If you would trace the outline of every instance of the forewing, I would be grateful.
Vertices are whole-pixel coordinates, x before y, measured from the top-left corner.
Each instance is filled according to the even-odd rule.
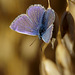
[[[35,25],[34,29],[37,29],[35,30],[39,29],[42,24],[42,20],[44,12],[45,12],[45,8],[42,6],[38,4],[39,5],[34,5],[30,6],[28,10],[27,9],[27,14],[33,23],[34,27]]]
[[[55,20],[55,13],[53,9],[49,8],[45,11],[43,18],[42,23],[46,29],[52,24],[53,24],[53,23]]]
[[[53,24],[51,24],[51,25],[45,32],[42,36],[42,38],[45,43],[49,43],[52,36],[53,26]]]
[[[36,30],[34,30],[34,26],[32,21],[30,19],[26,14],[22,14],[20,15],[14,20],[10,26],[11,29],[23,34],[32,35],[33,35],[33,36],[38,34],[38,31]]]

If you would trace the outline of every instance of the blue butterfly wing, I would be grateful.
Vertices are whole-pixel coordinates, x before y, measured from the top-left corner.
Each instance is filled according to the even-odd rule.
[[[42,36],[42,40],[46,43],[49,43],[52,36],[53,26],[53,24],[50,25],[50,26],[45,32]]]
[[[34,27],[34,29],[39,30],[39,29],[42,24],[42,20],[45,10],[46,9],[42,6],[38,4],[34,5],[33,7],[33,5],[29,7],[29,8],[26,13],[29,17],[33,23]]]
[[[45,12],[44,8],[41,6],[36,5],[36,6],[30,6],[29,9],[27,10],[27,13],[28,15],[25,14],[22,14],[20,15],[12,23],[10,26],[11,29],[23,34],[32,35],[35,36],[35,35],[38,35],[38,30],[39,30],[41,24],[40,24],[40,21],[43,15],[42,14]],[[34,14],[35,16],[32,15]],[[37,9],[39,9],[37,10]],[[36,12],[35,12],[36,11]],[[39,14],[38,13],[39,13]],[[38,15],[37,14],[38,14]]]
[[[14,20],[10,26],[11,29],[23,34],[32,35],[37,35],[37,31],[35,30],[33,30],[33,24],[29,17],[25,14],[22,14],[20,15]]]
[[[44,26],[46,29],[52,24],[53,24],[53,23],[55,20],[55,13],[53,9],[49,8],[45,11],[42,22]]]

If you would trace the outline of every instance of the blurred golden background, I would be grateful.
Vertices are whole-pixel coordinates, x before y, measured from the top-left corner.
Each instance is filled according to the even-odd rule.
[[[27,8],[31,5],[36,4],[40,4],[44,6],[46,8],[48,7],[47,2],[47,0],[0,0],[0,75],[40,75],[39,67],[41,55],[41,43],[39,39],[36,39],[36,40],[30,47],[30,45],[34,40],[36,37],[34,37],[26,35],[20,34],[16,32],[11,30],[9,27],[12,21],[19,15],[23,13],[26,13]],[[66,0],[51,0],[51,6],[57,13],[59,17],[60,19],[62,15],[65,10],[67,5],[66,4]],[[55,62],[55,52],[54,50],[50,50],[50,45],[49,45],[46,50],[45,53],[47,58],[48,58]],[[75,20],[75,5],[71,3],[70,4],[70,11],[72,14]]]

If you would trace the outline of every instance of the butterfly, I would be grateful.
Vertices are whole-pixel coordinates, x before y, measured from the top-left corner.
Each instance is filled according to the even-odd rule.
[[[55,20],[55,13],[53,9],[49,8],[46,10],[42,5],[38,4],[33,4],[35,5],[32,5],[27,9],[26,14],[22,14],[20,15],[11,23],[10,28],[15,31],[20,33],[29,35],[34,36],[38,36],[40,40],[41,38],[45,43],[49,43],[52,37],[53,25],[53,24]]]

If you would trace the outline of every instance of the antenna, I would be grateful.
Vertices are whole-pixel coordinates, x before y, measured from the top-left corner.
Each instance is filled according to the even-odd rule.
[[[50,6],[50,0],[48,0],[48,8],[52,8]]]
[[[30,46],[35,42],[37,38],[35,38],[31,44],[30,45]]]
[[[30,46],[34,43],[36,39],[30,44]]]

